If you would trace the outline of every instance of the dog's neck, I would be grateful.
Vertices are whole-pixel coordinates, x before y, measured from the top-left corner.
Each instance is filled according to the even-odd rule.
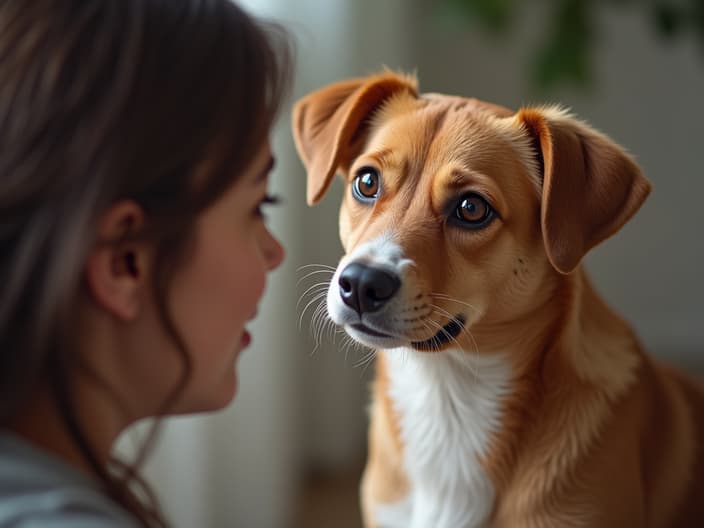
[[[557,369],[561,370],[561,379],[594,385],[611,397],[617,397],[631,382],[640,357],[638,339],[630,327],[603,299],[595,290],[585,270],[580,268],[568,275],[555,274],[540,290],[544,293],[523,314],[508,320],[496,320],[480,321],[470,329],[473,341],[468,353],[484,356],[500,354],[510,361],[514,378],[523,378],[542,371]]]
[[[595,290],[585,270],[580,268],[571,274],[559,276],[553,295],[553,300],[539,316],[535,311],[531,320],[538,323],[532,333],[526,332],[532,339],[529,346],[513,348],[510,352],[515,377],[521,377],[539,373],[546,377],[554,371],[559,371],[559,381],[568,384],[577,383],[591,387],[613,400],[626,390],[635,379],[634,375],[641,358],[641,347],[635,334],[628,324],[615,312]],[[552,377],[548,377],[543,380],[553,387],[558,380]]]
[[[385,525],[418,528],[430,526],[452,527],[457,526],[468,527],[483,526],[491,514],[494,501],[494,486],[488,474],[476,461],[487,455],[493,430],[500,422],[502,399],[509,390],[510,370],[505,357],[473,355],[457,349],[430,354],[402,348],[382,352],[381,359],[389,378],[388,394],[398,418],[398,429],[404,449],[405,469],[412,484],[411,494],[406,501],[377,511],[377,516]]]
[[[544,452],[541,474],[545,476],[545,490],[558,485],[557,480],[568,468],[575,467],[596,439],[603,424],[610,417],[614,403],[627,392],[634,383],[642,358],[641,348],[632,330],[607,304],[593,288],[585,271],[579,270],[562,277],[556,290],[558,311],[550,318],[546,318],[531,347],[509,351],[512,371],[511,394],[503,403],[500,429],[496,430],[491,452],[486,458],[486,465],[500,491],[519,472],[535,463],[537,453]],[[523,453],[530,453],[530,459],[523,459]],[[535,469],[530,469],[526,474],[535,474]]]
[[[493,505],[514,475],[516,467],[527,462],[521,459],[527,444],[565,442],[570,445],[550,445],[555,455],[545,463],[569,467],[575,463],[593,440],[600,424],[582,422],[608,417],[607,404],[625,391],[633,381],[640,358],[638,345],[629,327],[615,315],[593,289],[585,273],[579,271],[562,278],[554,293],[560,299],[547,304],[540,316],[531,318],[534,326],[516,328],[514,337],[496,338],[496,328],[479,328],[475,333],[478,351],[451,350],[432,354],[403,349],[387,351],[382,355],[385,375],[389,377],[389,394],[396,411],[405,452],[406,469],[415,487],[413,526],[427,526],[424,522],[437,522],[438,516],[449,516],[441,526],[481,526],[492,512]],[[560,438],[546,439],[533,429],[533,424],[549,422],[571,424],[566,430],[580,432],[577,436],[564,435]],[[434,505],[417,512],[418,504]],[[462,497],[454,497],[454,491],[462,491]],[[506,347],[496,350],[497,342]]]

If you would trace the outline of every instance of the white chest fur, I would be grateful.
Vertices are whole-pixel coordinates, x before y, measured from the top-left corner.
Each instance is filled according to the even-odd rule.
[[[376,512],[379,526],[413,528],[471,528],[484,526],[492,511],[494,500],[493,485],[477,460],[487,452],[492,432],[499,428],[501,399],[509,390],[510,369],[501,356],[473,356],[458,350],[448,350],[438,354],[421,353],[408,349],[395,349],[382,352],[387,357],[390,382],[389,394],[400,419],[400,428],[405,450],[405,467],[411,483],[411,492],[402,503],[379,506]]]

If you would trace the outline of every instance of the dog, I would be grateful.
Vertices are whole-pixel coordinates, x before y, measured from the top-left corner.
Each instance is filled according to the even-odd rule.
[[[648,356],[631,327],[600,298],[580,263],[589,250],[618,231],[638,210],[652,189],[633,158],[607,137],[557,106],[527,107],[515,111],[476,99],[419,92],[416,78],[391,71],[338,82],[309,93],[294,104],[292,120],[294,142],[307,171],[308,205],[319,202],[337,173],[346,184],[338,222],[344,252],[327,291],[327,315],[354,340],[376,350],[367,462],[359,489],[364,526],[389,528],[550,527],[704,527],[704,392],[700,386]]]

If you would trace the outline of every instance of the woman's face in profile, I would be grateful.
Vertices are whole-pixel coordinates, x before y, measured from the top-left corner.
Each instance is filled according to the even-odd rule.
[[[169,299],[175,325],[185,342],[192,360],[191,377],[174,411],[180,413],[215,410],[227,405],[236,393],[236,362],[242,350],[248,346],[252,338],[244,325],[257,315],[258,304],[263,294],[268,273],[280,265],[284,256],[284,250],[268,229],[261,209],[268,199],[268,175],[273,165],[270,146],[267,140],[260,147],[252,162],[229,189],[209,208],[202,213],[197,222],[193,252],[173,277]]]

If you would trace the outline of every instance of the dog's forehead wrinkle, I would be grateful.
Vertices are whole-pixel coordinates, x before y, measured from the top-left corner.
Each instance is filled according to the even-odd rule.
[[[425,174],[427,165],[433,158],[432,149],[445,125],[446,120],[448,116],[448,108],[441,107],[431,112],[428,108],[423,111],[419,111],[416,117],[417,123],[421,133],[416,135],[417,141],[411,143],[413,148],[408,152],[409,166],[409,170],[413,171],[420,176]]]
[[[397,181],[387,180],[387,183],[396,188],[403,194],[402,201],[409,201],[413,196],[419,196],[418,185],[427,169],[426,164],[431,156],[430,151],[437,133],[436,127],[441,123],[444,113],[427,113],[415,111],[414,112],[396,116],[377,128],[367,143],[365,151],[361,157],[370,157],[378,160],[388,172],[382,175],[383,179],[392,178]]]
[[[443,126],[433,138],[428,150],[426,164],[427,172],[431,174],[437,171],[439,167],[452,163],[457,163],[466,168],[470,168],[473,162],[482,161],[489,161],[492,156],[500,154],[499,148],[493,147],[491,133],[473,119],[466,119],[454,117],[445,121]]]
[[[503,192],[510,189],[528,189],[518,180],[525,180],[530,184],[530,193],[539,198],[541,191],[540,177],[530,141],[522,129],[516,126],[511,119],[504,119],[484,114],[480,119],[449,120],[446,127],[438,137],[430,154],[437,166],[444,165],[454,167],[456,174],[477,172],[493,180]],[[449,177],[446,185],[452,185]],[[450,173],[450,177],[457,176]]]

